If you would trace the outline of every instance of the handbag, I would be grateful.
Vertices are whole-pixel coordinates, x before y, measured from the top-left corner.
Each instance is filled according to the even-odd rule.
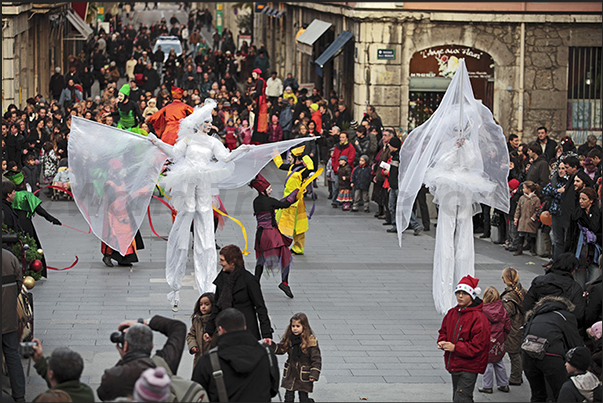
[[[546,354],[547,348],[549,343],[547,339],[528,334],[522,343],[521,350],[531,357],[540,360],[542,360]]]

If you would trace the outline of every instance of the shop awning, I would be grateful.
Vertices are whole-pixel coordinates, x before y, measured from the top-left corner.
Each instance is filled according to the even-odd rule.
[[[93,33],[92,29],[73,9],[68,9],[66,12],[66,17],[74,27],[80,34],[82,36],[76,36],[71,39],[83,40],[87,40]]]
[[[335,57],[338,52],[345,46],[348,41],[352,39],[354,35],[351,32],[343,30],[339,35],[331,44],[314,62],[322,69],[326,63],[328,63],[331,59]]]
[[[297,49],[302,52],[307,54],[312,55],[312,49],[313,45],[332,25],[332,24],[321,20],[315,19],[297,39]]]

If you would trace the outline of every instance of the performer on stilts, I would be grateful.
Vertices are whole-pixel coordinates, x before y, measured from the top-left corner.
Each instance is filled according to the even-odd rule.
[[[423,183],[434,196],[434,203],[439,205],[433,268],[433,296],[436,310],[443,315],[457,303],[454,292],[456,284],[466,275],[475,276],[474,259],[474,245],[472,216],[480,211],[480,203],[505,212],[509,211],[509,202],[507,178],[509,169],[509,157],[502,129],[494,120],[491,111],[474,97],[464,59],[461,59],[459,66],[439,106],[430,119],[410,133],[400,149],[399,193],[397,201],[396,219],[400,245],[402,241],[402,232],[406,229],[412,214],[413,203]]]
[[[174,147],[159,140],[153,135],[149,135],[151,142],[160,148],[173,162],[165,177],[165,188],[170,191],[177,214],[168,238],[166,261],[166,280],[172,290],[167,296],[176,311],[179,303],[179,292],[186,267],[191,225],[194,225],[194,264],[196,281],[200,292],[212,292],[215,287],[212,282],[218,274],[212,203],[213,197],[212,184],[228,176],[232,170],[227,164],[240,154],[249,151],[250,146],[243,145],[231,152],[217,139],[207,134],[211,129],[212,116],[211,112],[217,104],[209,98],[202,108],[198,108],[189,116],[180,122],[178,139]],[[213,157],[223,163],[212,163]]]
[[[278,287],[290,298],[294,297],[289,285],[289,275],[292,264],[292,255],[289,247],[292,242],[291,238],[284,236],[279,230],[275,215],[275,211],[279,209],[286,209],[296,202],[299,189],[295,189],[284,198],[280,200],[271,197],[273,190],[270,183],[260,173],[249,185],[258,191],[258,195],[253,202],[254,214],[257,221],[257,228],[255,242],[256,260],[255,275],[259,282],[265,267],[273,273],[280,271],[282,280]]]
[[[305,233],[309,228],[308,218],[306,212],[306,208],[304,199],[302,194],[290,207],[278,211],[276,217],[279,229],[281,233],[293,239],[292,253],[298,255],[303,255],[305,248]],[[314,165],[312,159],[307,155],[303,155],[305,144],[292,150],[293,163],[284,163],[280,155],[275,156],[273,160],[279,169],[287,171],[288,173],[285,185],[284,196],[285,198],[296,189],[300,188],[305,179],[309,177],[314,169]]]

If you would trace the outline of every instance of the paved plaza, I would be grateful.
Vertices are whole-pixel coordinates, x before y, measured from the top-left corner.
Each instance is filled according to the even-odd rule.
[[[288,299],[277,287],[280,280],[264,275],[262,288],[277,340],[283,333],[292,314],[299,312],[306,313],[319,342],[323,358],[322,374],[313,394],[316,401],[451,401],[452,392],[451,379],[444,367],[443,353],[435,347],[442,318],[435,310],[431,294],[432,268],[435,228],[418,236],[405,233],[401,249],[395,234],[387,233],[381,221],[373,217],[376,206],[372,204],[370,213],[354,213],[332,208],[326,197],[326,188],[320,185],[315,209],[306,238],[306,255],[296,257],[289,281],[296,298]],[[107,267],[101,262],[100,241],[92,234],[83,234],[64,227],[53,226],[42,218],[35,216],[34,221],[50,266],[62,268],[71,264],[77,254],[79,261],[74,268],[63,272],[51,271],[47,280],[39,281],[33,291],[35,320],[34,335],[41,340],[46,353],[65,345],[79,351],[86,361],[82,379],[96,391],[104,369],[114,365],[120,357],[109,337],[122,320],[161,315],[182,320],[189,326],[193,305],[198,297],[190,258],[182,290],[180,311],[174,314],[165,296],[169,290],[164,278],[166,242],[153,235],[146,218],[141,229],[146,248],[138,253],[140,262],[131,267]],[[500,272],[508,264],[517,268],[526,289],[535,275],[542,273],[543,259],[526,256],[515,257],[498,245],[476,238],[476,273],[483,291],[489,284],[504,290]],[[252,271],[255,264],[253,246],[255,227],[252,205],[256,192],[248,187],[220,192],[228,213],[246,225],[250,253],[245,259],[247,269]],[[42,195],[43,206],[65,224],[87,231],[87,225],[73,201],[52,201]],[[511,393],[496,392],[487,396],[476,391],[482,384],[479,376],[475,394],[475,401],[529,401],[529,385],[511,386]],[[169,210],[156,200],[152,200],[151,207],[154,228],[162,236],[167,236],[171,223]],[[227,218],[224,230],[217,233],[217,242],[223,246],[232,242],[243,248],[244,242],[240,228]],[[270,164],[261,172],[272,184],[277,198],[281,195],[286,174]],[[32,366],[28,379],[27,398],[31,399],[47,388]],[[192,356],[185,351],[178,374],[188,378],[192,370]],[[155,346],[160,347],[166,339],[156,333]],[[281,371],[285,357],[279,356]],[[307,198],[308,210],[312,201]]]

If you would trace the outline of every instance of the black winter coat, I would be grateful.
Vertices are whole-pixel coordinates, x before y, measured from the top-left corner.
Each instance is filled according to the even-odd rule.
[[[603,320],[603,275],[600,276],[586,285],[586,289],[588,290],[587,303],[586,307],[584,324],[585,328],[592,326],[595,322]]]
[[[573,313],[574,305],[567,299],[562,297],[546,296],[535,305],[533,310],[527,313],[526,317],[527,321],[524,332],[523,341],[528,334],[547,339],[549,344],[546,350],[547,353],[565,357],[566,352],[571,348],[584,345],[582,338],[578,331],[578,326],[576,318]]]
[[[260,284],[253,274],[248,271],[244,267],[234,269],[244,271],[238,278],[233,287],[232,293],[233,299],[232,307],[242,312],[245,317],[247,329],[258,341],[261,338],[272,338],[272,330]],[[215,301],[219,301],[221,292],[225,286],[226,278],[229,274],[222,270],[213,282],[216,286],[215,297]],[[213,306],[211,315],[206,326],[206,333],[212,335],[217,328],[214,320],[220,311],[216,302]]]
[[[370,186],[372,179],[371,170],[370,166],[367,165],[363,166],[357,166],[353,169],[352,176],[353,190],[368,190]]]
[[[268,353],[263,345],[247,331],[232,331],[219,336],[217,344],[219,361],[228,395],[228,401],[235,402],[270,402],[272,397],[276,395],[278,390],[279,374],[276,358],[272,352]],[[201,357],[193,371],[192,380],[202,385],[208,393],[210,402],[219,402],[219,397],[216,382],[212,375],[213,371],[208,351]],[[270,365],[271,360],[275,365]]]
[[[569,300],[575,306],[573,313],[580,323],[584,316],[586,302],[583,296],[583,291],[581,286],[575,281],[570,273],[564,272],[556,272],[552,271],[546,274],[538,276],[534,278],[523,302],[523,308],[525,312],[532,310],[540,299],[546,296],[550,296],[563,297]]]

